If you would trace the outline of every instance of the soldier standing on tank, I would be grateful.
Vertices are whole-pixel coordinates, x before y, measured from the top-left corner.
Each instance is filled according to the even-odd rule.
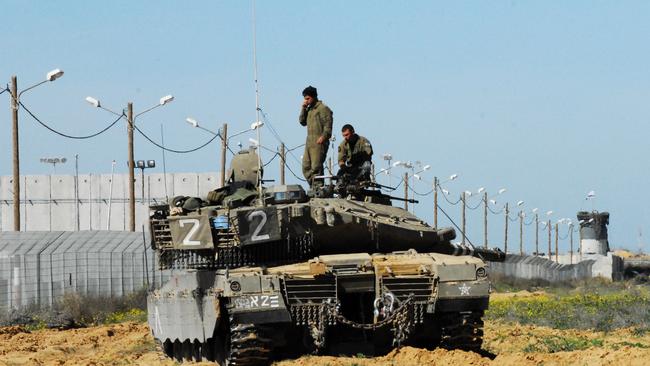
[[[323,166],[329,145],[329,140],[332,134],[333,114],[330,108],[317,98],[317,89],[312,86],[308,86],[303,90],[302,94],[304,98],[299,118],[299,123],[303,126],[307,126],[307,135],[303,157],[302,166],[303,174],[312,189],[323,185],[323,180],[314,178],[323,174]]]
[[[366,138],[355,133],[354,127],[349,124],[345,124],[342,128],[342,134],[343,140],[339,146],[338,151],[338,162],[340,169],[338,175],[349,174],[355,179],[360,180],[370,180],[371,162],[373,151],[370,141]]]

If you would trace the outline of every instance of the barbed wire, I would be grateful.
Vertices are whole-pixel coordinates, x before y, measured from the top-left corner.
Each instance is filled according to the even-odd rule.
[[[182,154],[191,153],[199,150],[205,147],[215,140],[218,137],[222,138],[220,133],[215,134],[214,136],[205,143],[195,148],[190,149],[186,150],[179,150],[168,148],[156,142],[147,135],[142,131],[133,123],[133,128],[147,140],[154,145],[166,151],[174,153]]]
[[[116,120],[112,122],[105,128],[95,133],[89,135],[83,136],[75,136],[71,135],[58,131],[51,127],[49,125],[42,121],[33,113],[21,102],[19,102],[20,107],[21,107],[36,121],[42,126],[52,132],[60,136],[67,138],[80,140],[93,138],[107,131],[111,128],[121,119],[125,116],[123,112]]]

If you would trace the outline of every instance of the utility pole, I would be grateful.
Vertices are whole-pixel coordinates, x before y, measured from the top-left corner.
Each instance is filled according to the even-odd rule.
[[[134,158],[133,121],[133,103],[129,101],[127,108],[127,123],[128,145],[128,156],[129,178],[129,231],[134,232],[135,230],[135,182],[134,171],[135,167]]]
[[[225,186],[226,164],[226,152],[228,145],[227,143],[228,135],[227,131],[228,127],[227,123],[224,123],[222,129],[222,138],[221,161],[221,166],[220,181],[221,187]]]
[[[571,224],[569,225],[570,243],[570,264],[573,264],[573,225]]]
[[[539,226],[538,215],[539,214],[535,213],[535,228],[536,226],[535,235],[535,255],[538,256],[539,254]]]
[[[434,192],[434,228],[437,229],[438,227],[438,178],[434,176],[434,188],[433,186]]]
[[[505,205],[505,228],[504,247],[504,253],[507,254],[508,250],[508,231],[509,211],[509,205],[507,202]]]
[[[519,238],[520,244],[520,255],[524,256],[523,243],[523,220],[524,218],[523,211],[520,210],[519,214],[520,228]]]
[[[556,223],[555,226],[555,259],[556,263],[559,263],[558,255],[559,250],[558,243],[558,235],[559,231],[558,227],[558,223]]]
[[[488,214],[488,197],[487,190],[486,192],[485,190],[483,199],[484,203],[484,248],[488,249],[488,218],[487,220]]]
[[[551,225],[551,221],[550,218],[547,222],[548,234],[548,260],[551,261],[551,232],[552,228]]]
[[[17,76],[11,76],[11,101],[12,123],[13,160],[13,215],[14,231],[20,231],[21,222],[20,211],[20,185],[19,156],[19,145],[18,122],[18,107],[19,109],[18,101],[17,80]]]
[[[466,194],[464,191],[461,193],[462,213],[462,240],[461,244],[465,246],[466,240]]]
[[[286,159],[285,144],[281,142],[280,149],[280,183],[281,185],[285,185],[285,169]]]
[[[408,172],[405,172],[404,175],[404,208],[408,213]]]

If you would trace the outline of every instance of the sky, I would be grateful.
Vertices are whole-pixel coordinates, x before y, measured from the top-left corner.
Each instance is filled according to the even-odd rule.
[[[381,154],[390,153],[394,159],[432,166],[411,184],[418,193],[429,192],[434,175],[440,178],[453,203],[462,191],[484,187],[492,198],[500,188],[508,189],[491,208],[498,213],[505,201],[513,205],[523,199],[528,224],[532,208],[554,212],[549,219],[575,218],[577,210],[610,211],[610,243],[613,247],[650,250],[649,170],[646,138],[650,133],[650,2],[641,1],[489,1],[408,1],[338,1],[318,2],[258,0],[255,4],[257,57],[260,103],[267,124],[262,130],[262,144],[274,151],[280,143],[268,127],[272,126],[289,148],[304,143],[306,131],[297,122],[304,86],[317,86],[320,98],[334,111],[334,130],[339,144],[341,125],[350,123],[374,145],[376,166],[385,166]],[[136,114],[155,105],[161,97],[172,93],[174,102],[137,117],[136,125],[153,140],[172,149],[185,150],[202,145],[212,136],[183,122],[190,116],[214,131],[227,122],[230,134],[248,128],[256,119],[253,56],[252,1],[113,1],[107,2],[65,1],[55,2],[2,0],[3,20],[0,25],[0,85],[3,89],[16,74],[20,91],[45,79],[46,72],[59,67],[66,75],[22,94],[21,102],[49,127],[69,135],[89,135],[106,127],[116,118],[108,112],[92,107],[83,100],[92,95],[108,108],[119,112],[133,101]],[[20,146],[21,174],[51,174],[52,166],[40,162],[41,157],[67,157],[69,162],[56,168],[58,175],[74,173],[74,155],[78,155],[80,173],[109,173],[113,159],[119,172],[126,172],[127,149],[126,128],[123,120],[99,136],[82,141],[62,137],[46,129],[20,109]],[[220,145],[216,141],[195,153],[165,155],[167,172],[211,172],[219,168]],[[11,175],[11,118],[8,92],[0,95],[6,109],[0,116],[0,175]],[[162,172],[162,151],[136,132],[135,159],[155,159],[159,165],[152,172]],[[467,235],[474,244],[483,244],[482,210],[468,210]],[[503,246],[504,217],[489,214],[490,245]],[[433,201],[431,194],[420,198],[415,213],[432,223]],[[444,201],[440,205],[460,226],[460,208]],[[528,252],[534,245],[534,225],[525,226],[524,236]],[[380,175],[379,182],[396,185],[403,169],[393,168],[394,177]],[[300,147],[287,160],[300,178]],[[518,247],[518,224],[512,222],[509,236],[510,248]],[[265,179],[278,178],[277,159],[267,166]],[[233,140],[247,146],[251,132]],[[470,197],[467,205],[475,207],[480,198]],[[597,195],[589,201],[584,198],[592,189]],[[456,181],[444,182],[450,174],[458,174]],[[300,183],[287,171],[289,183]],[[560,236],[566,236],[567,225],[561,225]],[[274,155],[263,150],[264,162]],[[559,243],[566,251],[568,238]],[[451,225],[441,217],[440,225]]]

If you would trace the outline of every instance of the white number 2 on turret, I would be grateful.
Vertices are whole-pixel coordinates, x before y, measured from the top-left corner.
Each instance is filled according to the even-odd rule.
[[[200,225],[200,221],[197,219],[180,219],[179,222],[180,227],[184,227],[186,223],[192,225],[189,231],[185,236],[182,242],[183,245],[191,245],[189,246],[201,245],[201,242],[198,240],[191,240],[194,235],[199,229]]]
[[[247,217],[248,222],[252,224],[255,217],[260,217],[260,221],[253,233],[251,237],[251,241],[267,240],[270,239],[270,235],[268,234],[259,235],[261,230],[262,230],[267,221],[267,217],[265,211],[252,211]]]

